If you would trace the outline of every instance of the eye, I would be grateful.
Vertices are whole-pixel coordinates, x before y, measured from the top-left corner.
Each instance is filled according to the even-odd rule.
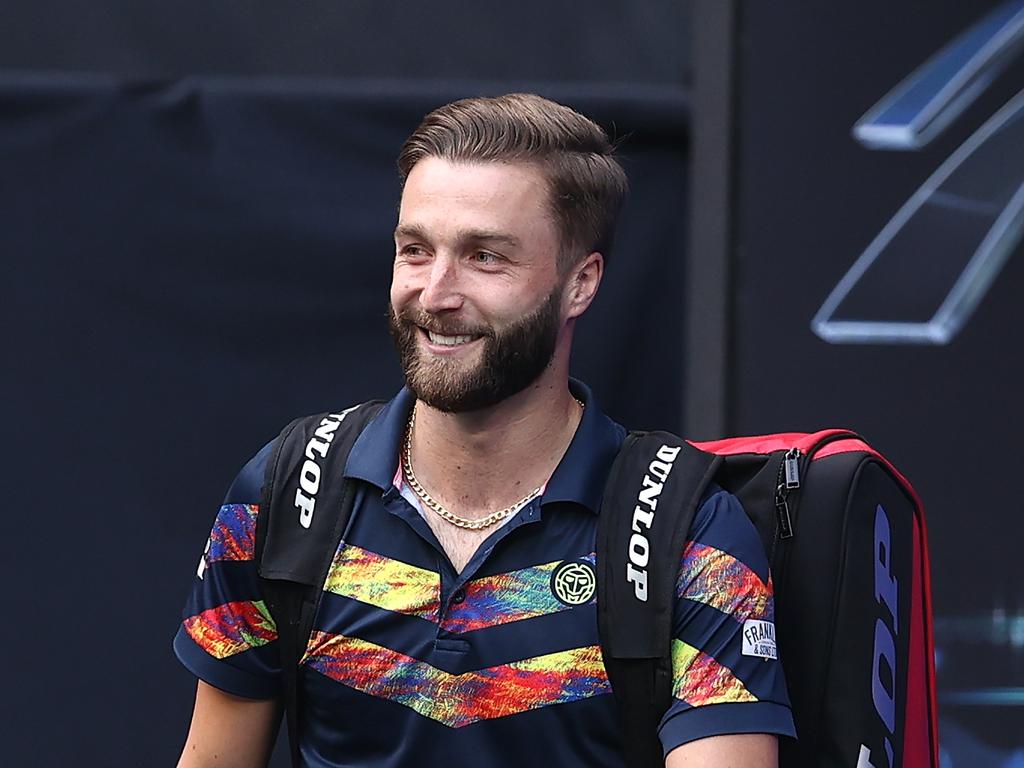
[[[472,260],[475,264],[483,266],[491,266],[497,263],[500,257],[492,252],[484,251],[477,251],[472,255]]]
[[[428,251],[420,245],[414,244],[410,244],[401,247],[400,252],[401,256],[408,260],[415,261],[421,261],[427,259],[429,255]]]

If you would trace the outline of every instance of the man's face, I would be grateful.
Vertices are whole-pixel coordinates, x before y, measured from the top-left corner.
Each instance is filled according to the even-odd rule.
[[[420,400],[443,411],[458,412],[485,408],[523,390],[538,378],[552,359],[563,324],[563,284],[556,267],[560,240],[547,208],[548,190],[539,171],[526,164],[480,163],[455,163],[428,157],[416,164],[406,180],[395,237],[396,252],[391,293],[390,326],[408,384]]]

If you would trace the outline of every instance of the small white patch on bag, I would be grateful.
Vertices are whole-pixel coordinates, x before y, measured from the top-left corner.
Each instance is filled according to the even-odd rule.
[[[761,620],[749,619],[744,622],[743,630],[742,655],[777,660],[777,650],[775,636],[775,627],[772,622]]]

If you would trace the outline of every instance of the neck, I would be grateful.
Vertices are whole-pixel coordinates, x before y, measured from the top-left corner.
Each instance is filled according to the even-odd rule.
[[[581,417],[582,409],[570,392],[564,376],[552,383],[543,377],[525,390],[489,408],[469,413],[448,414],[434,409],[421,402],[416,403],[416,419],[412,437],[413,461],[417,477],[435,499],[451,511],[469,518],[480,518],[495,510],[512,504],[547,481],[569,444]]]

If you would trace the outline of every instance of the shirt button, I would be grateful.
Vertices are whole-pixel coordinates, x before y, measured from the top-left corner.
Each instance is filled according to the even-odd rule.
[[[459,589],[453,594],[451,599],[452,603],[456,604],[460,604],[464,602],[466,597],[466,593],[464,589]]]

